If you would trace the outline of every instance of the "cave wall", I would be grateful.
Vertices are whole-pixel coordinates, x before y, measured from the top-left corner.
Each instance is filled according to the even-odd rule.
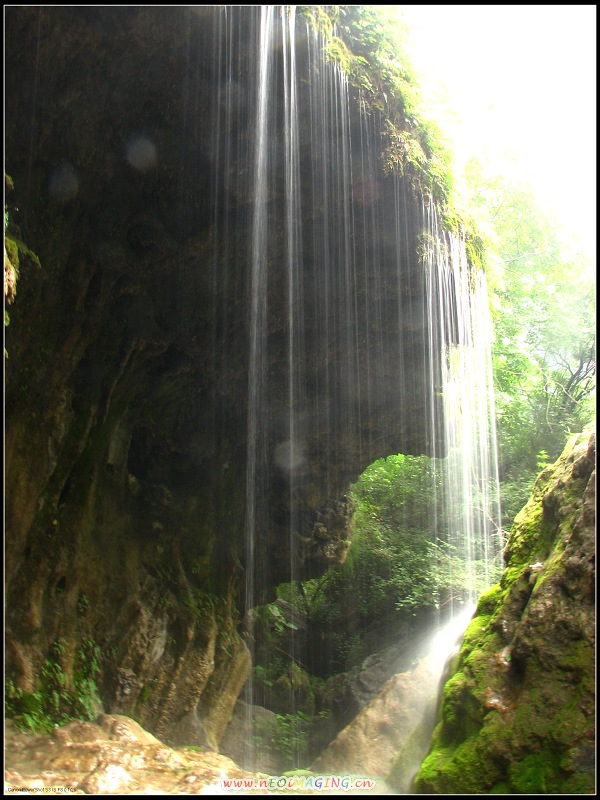
[[[14,231],[38,254],[42,266],[23,265],[6,335],[6,669],[27,692],[35,687],[43,660],[60,638],[63,669],[70,675],[82,640],[92,638],[103,651],[100,693],[107,710],[134,714],[147,728],[171,741],[218,741],[249,667],[249,652],[238,630],[245,599],[248,439],[250,281],[259,7],[23,7],[6,7],[6,169],[16,187],[7,198]],[[370,462],[389,453],[429,453],[426,326],[418,250],[423,203],[407,182],[400,187],[381,167],[383,140],[377,121],[365,118],[356,93],[349,94],[351,155],[362,168],[346,186],[349,197],[341,207],[363,222],[353,229],[352,331],[339,309],[343,285],[323,284],[323,238],[345,220],[327,219],[312,195],[300,199],[303,229],[302,403],[295,424],[302,433],[301,464],[293,479],[280,465],[289,419],[288,312],[286,293],[281,146],[284,136],[280,47],[273,46],[275,81],[268,167],[269,283],[264,345],[265,375],[260,421],[262,509],[257,548],[263,584],[251,597],[257,602],[290,573],[290,541],[296,541],[300,574],[311,575],[344,558],[351,512],[343,492]],[[306,187],[323,166],[308,126],[311,97],[307,89],[300,97],[300,177]],[[333,68],[299,48],[300,87]],[[352,347],[351,382],[343,365]],[[288,533],[291,514],[298,527],[294,540]],[[404,234],[400,249],[396,232],[400,215]],[[324,338],[324,318],[333,320]]]
[[[530,500],[515,519],[505,549],[505,569],[501,581],[482,596],[443,689],[439,722],[434,732],[431,749],[415,777],[416,792],[430,794],[586,794],[595,792],[595,426],[594,422],[581,433],[572,436],[559,459],[538,477]]]

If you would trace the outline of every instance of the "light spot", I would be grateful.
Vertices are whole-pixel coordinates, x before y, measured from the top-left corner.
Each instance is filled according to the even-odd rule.
[[[127,142],[125,150],[126,158],[127,162],[137,170],[144,172],[155,165],[157,158],[157,153],[155,145],[147,136],[141,135],[132,138]]]
[[[297,471],[306,463],[306,455],[305,448],[302,442],[286,440],[282,442],[276,447],[274,456],[276,464],[283,470],[290,473]]]

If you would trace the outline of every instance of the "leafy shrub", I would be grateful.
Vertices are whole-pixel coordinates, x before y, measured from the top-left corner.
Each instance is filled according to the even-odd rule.
[[[7,678],[5,690],[5,710],[7,718],[11,718],[17,727],[26,731],[41,733],[50,732],[55,726],[63,724],[73,719],[93,720],[98,713],[99,701],[95,679],[100,670],[101,649],[90,637],[84,637],[75,654],[72,679],[64,670],[62,662],[66,652],[66,643],[59,637],[53,645],[49,657],[41,664],[39,688],[32,692],[27,692],[16,686],[12,677]]]

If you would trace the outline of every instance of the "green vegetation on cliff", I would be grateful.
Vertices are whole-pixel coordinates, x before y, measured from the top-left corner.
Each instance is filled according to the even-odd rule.
[[[453,181],[450,150],[444,144],[442,132],[431,119],[426,118],[420,101],[418,77],[408,57],[405,46],[406,31],[399,19],[395,7],[376,6],[298,6],[298,13],[325,36],[327,43],[325,53],[348,74],[350,84],[359,95],[362,107],[382,116],[382,132],[386,143],[383,158],[383,166],[386,171],[408,176],[416,190],[427,195],[431,194],[445,211],[448,220],[457,219],[456,210],[450,211]]]
[[[443,689],[439,722],[433,736],[432,746],[414,781],[418,793],[591,793],[595,787],[594,734],[595,692],[594,666],[595,436],[591,425],[583,433],[572,437],[559,459],[539,476],[531,499],[516,517],[505,551],[506,568],[500,582],[480,598],[475,617],[466,632],[459,656]]]
[[[15,301],[21,262],[25,262],[40,267],[40,261],[38,257],[20,238],[20,231],[11,218],[11,211],[5,202],[4,211],[4,300],[5,304],[4,313],[4,327],[8,326],[10,321],[9,313],[6,307]],[[14,186],[12,178],[5,173],[4,177],[5,183],[5,192],[13,190]],[[7,353],[5,348],[5,358]]]
[[[330,568],[324,575],[301,583],[281,585],[278,590],[280,606],[273,602],[255,611],[262,632],[275,647],[277,659],[271,651],[259,665],[262,670],[269,669],[269,679],[274,681],[288,670],[289,647],[284,643],[298,628],[298,619],[307,629],[309,667],[323,678],[358,665],[376,649],[393,641],[401,627],[417,633],[427,619],[448,607],[468,603],[469,574],[484,575],[484,569],[468,560],[449,539],[448,520],[435,518],[431,498],[434,493],[442,501],[442,463],[426,456],[391,455],[370,465],[352,487],[351,496],[355,509],[352,521],[352,539],[345,562]],[[487,587],[482,584],[474,588],[480,592]]]
[[[26,691],[15,685],[12,678],[8,678],[5,689],[6,715],[20,729],[35,732],[50,732],[57,726],[74,719],[93,720],[101,708],[96,682],[101,669],[102,652],[99,646],[90,637],[83,637],[74,655],[69,653],[68,643],[60,637],[55,641],[49,655],[42,663],[39,686],[33,691]]]

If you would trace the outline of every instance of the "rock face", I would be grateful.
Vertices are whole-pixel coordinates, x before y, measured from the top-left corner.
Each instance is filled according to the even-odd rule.
[[[251,706],[238,699],[230,721],[220,745],[220,752],[232,758],[241,768],[251,768],[259,762],[261,771],[271,775],[282,775],[289,767],[283,751],[282,731],[274,712],[257,705]]]
[[[321,40],[299,27],[296,41],[297,141],[286,144],[285,65],[280,19],[274,19],[267,50],[271,81],[260,95],[260,7],[11,7],[6,9],[6,168],[16,187],[8,200],[13,231],[39,256],[42,266],[22,270],[6,336],[6,669],[20,692],[36,692],[44,662],[53,651],[67,680],[74,683],[83,642],[101,648],[98,690],[107,711],[132,714],[164,741],[217,744],[251,664],[238,624],[246,606],[258,603],[298,565],[295,577],[313,575],[345,557],[348,541],[346,487],[370,462],[388,453],[429,453],[427,329],[419,250],[423,202],[406,181],[383,174],[381,120],[366,115],[338,69],[324,59]],[[267,123],[256,114],[264,102]]]
[[[351,723],[347,725],[311,765],[311,771],[339,774],[353,773],[375,778],[380,786],[386,785],[398,753],[402,753],[405,759],[405,767],[410,777],[410,769],[414,770],[427,745],[427,728],[425,724],[431,716],[435,699],[432,690],[440,673],[440,666],[432,659],[423,659],[413,670],[398,674],[392,677],[374,699],[363,708]],[[409,787],[407,782],[394,788],[400,793],[406,793]]]
[[[418,793],[494,793],[553,794],[593,793],[595,783],[595,430],[593,425],[571,438],[559,460],[539,476],[531,499],[516,518],[505,551],[506,568],[500,583],[480,598],[477,612],[467,631],[458,659],[443,690],[441,718],[434,735],[432,748],[417,774],[415,785]]]
[[[8,723],[5,732],[5,793],[30,794],[155,795],[227,795],[254,794],[339,795],[340,791],[363,796],[367,790],[378,790],[375,781],[313,775],[305,771],[283,775],[243,771],[230,758],[196,747],[169,747],[146,731],[133,720],[122,715],[101,714],[95,722],[73,721],[55,729],[51,735],[35,735],[23,733]]]
[[[224,780],[240,780],[239,786],[258,785],[259,775],[242,772],[229,758],[196,748],[170,748],[146,731],[133,720],[124,716],[101,714],[95,722],[75,721],[55,729],[51,736],[25,734],[7,725],[5,755],[6,762],[5,785],[15,791],[51,792],[54,787],[61,787],[57,791],[91,794],[174,794],[225,793]]]

